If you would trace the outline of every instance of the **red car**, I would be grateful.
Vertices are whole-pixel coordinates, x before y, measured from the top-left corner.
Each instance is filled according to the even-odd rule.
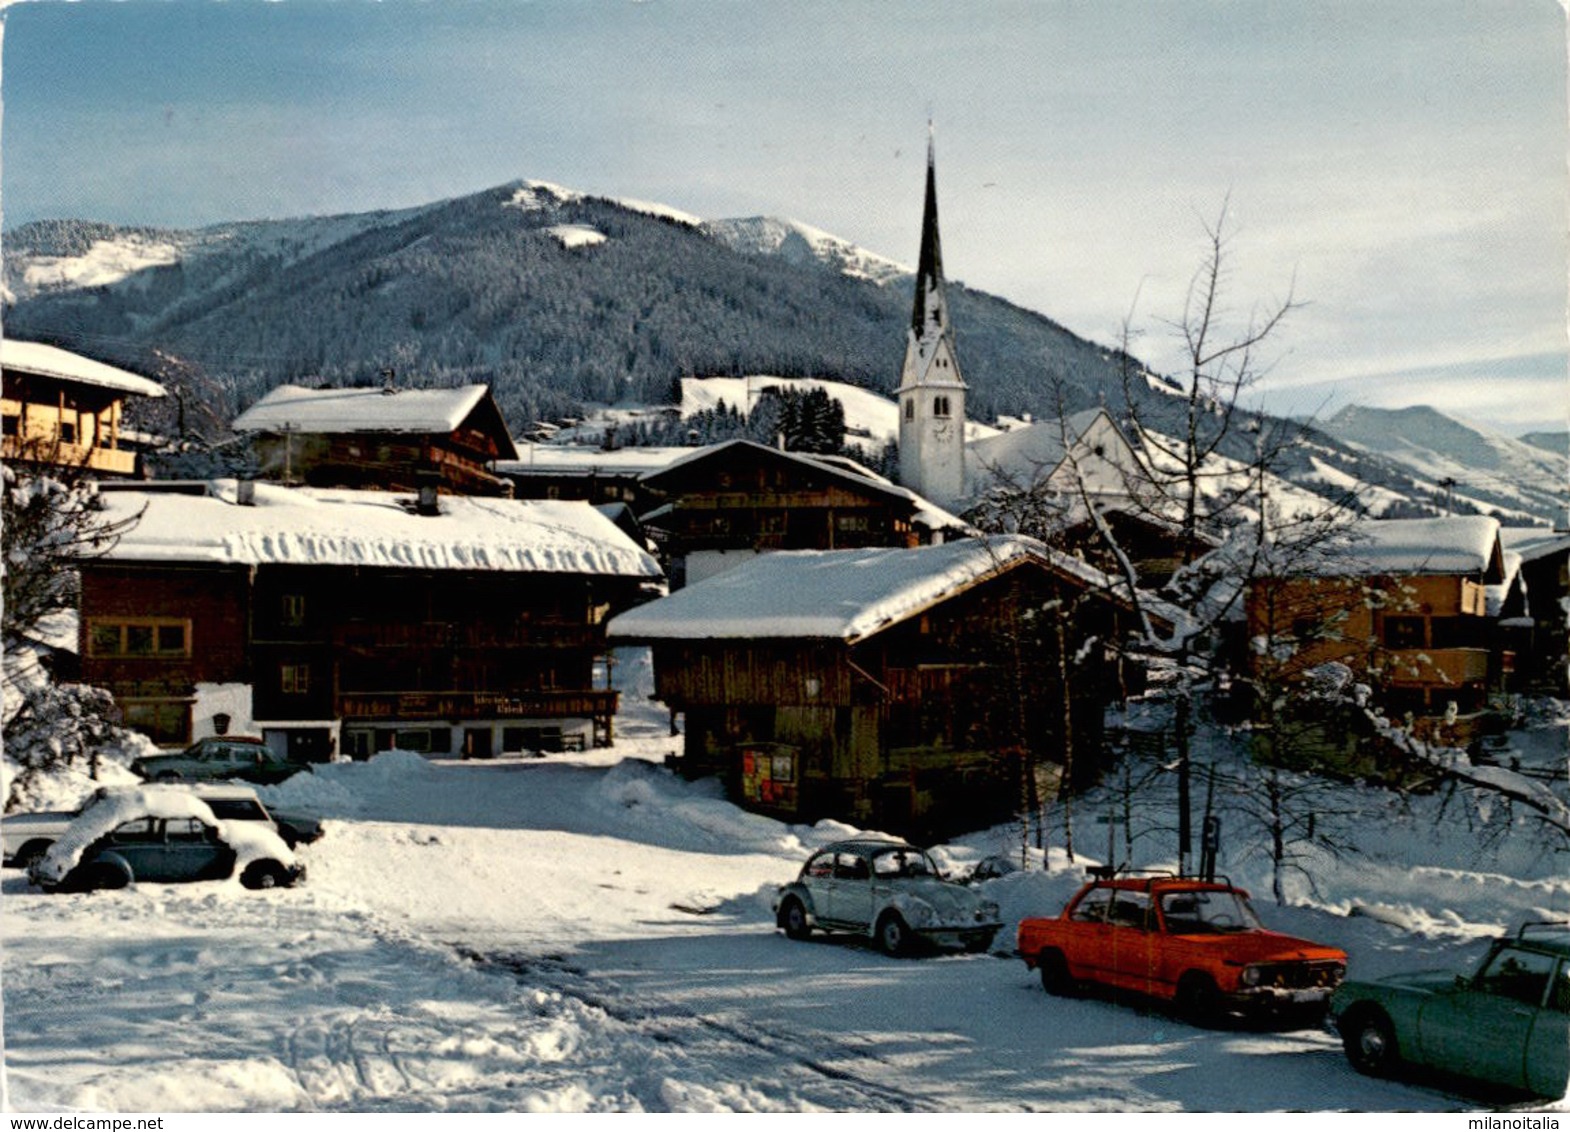
[[[1072,898],[1057,918],[1024,918],[1018,928],[1017,949],[1029,967],[1039,969],[1045,990],[1056,995],[1074,994],[1083,984],[1094,984],[1172,1003],[1185,1019],[1211,1025],[1230,1013],[1291,1014],[1309,1023],[1323,1019],[1332,992],[1344,976],[1347,958],[1342,950],[1264,929],[1244,891],[1228,884],[1167,876],[1092,879]]]

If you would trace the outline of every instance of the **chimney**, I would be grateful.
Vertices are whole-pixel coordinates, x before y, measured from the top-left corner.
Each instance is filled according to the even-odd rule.
[[[255,506],[255,480],[248,477],[242,477],[237,480],[236,491],[236,503],[241,506]]]
[[[415,475],[417,494],[415,513],[421,516],[435,516],[440,515],[439,498],[440,473],[432,469],[422,468],[416,471]]]

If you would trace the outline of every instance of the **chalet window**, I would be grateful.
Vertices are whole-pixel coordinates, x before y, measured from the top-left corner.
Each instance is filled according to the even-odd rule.
[[[941,418],[946,418],[951,415],[950,404],[950,399],[946,396],[941,395],[934,398],[933,407],[934,416]]]
[[[839,514],[835,516],[835,528],[842,532],[864,532],[870,530],[870,521],[868,516],[864,514]]]
[[[1467,617],[1435,617],[1430,620],[1431,643],[1433,648],[1451,648],[1486,647],[1482,639],[1483,619]]]
[[[62,443],[71,444],[75,443],[77,435],[77,431],[75,423],[62,421],[59,427],[59,435]]]
[[[1423,618],[1419,617],[1387,617],[1384,621],[1384,643],[1388,648],[1397,649],[1421,648],[1425,646]]]
[[[305,594],[283,594],[280,598],[280,621],[283,626],[298,627],[305,625]]]
[[[191,741],[190,706],[184,701],[132,700],[123,698],[119,703],[124,724],[128,727],[146,734],[156,743],[163,745],[182,745]]]
[[[173,658],[190,656],[190,622],[186,620],[143,618],[120,620],[94,620],[89,623],[88,638],[89,655],[95,658]]]
[[[310,666],[306,664],[282,664],[280,671],[280,689],[283,694],[307,694],[310,689]]]
[[[20,429],[20,417],[7,415],[3,419],[3,435],[8,436],[15,436],[19,435]]]
[[[909,421],[914,420],[915,410],[914,398],[906,398],[904,404],[904,420]]]

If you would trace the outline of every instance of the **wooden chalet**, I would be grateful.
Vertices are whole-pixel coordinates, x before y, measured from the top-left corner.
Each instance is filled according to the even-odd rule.
[[[235,730],[259,729],[278,752],[303,761],[326,758],[335,748],[358,758],[395,746],[440,755],[478,756],[609,743],[617,699],[603,664],[605,622],[660,576],[656,562],[589,504],[442,497],[435,513],[396,493],[299,488],[221,480],[104,492],[111,517],[142,515],[109,554],[81,562],[81,678],[112,691],[128,723],[168,746],[224,730],[215,717],[228,714]]]
[[[1485,708],[1489,693],[1500,688],[1513,658],[1496,650],[1494,620],[1489,614],[1489,588],[1504,586],[1506,575],[1498,521],[1490,517],[1362,521],[1353,527],[1343,547],[1293,571],[1253,581],[1245,597],[1245,613],[1255,679],[1266,684],[1292,685],[1326,662],[1343,664],[1374,692],[1376,704],[1395,722],[1411,717],[1420,731],[1431,732],[1446,718],[1455,733],[1440,736],[1450,742],[1468,739],[1468,721]]]
[[[162,398],[166,392],[160,383],[47,344],[6,339],[0,340],[0,418],[3,422],[0,453],[6,461],[56,465],[80,469],[97,477],[131,477],[139,475],[139,453],[128,445],[123,423],[124,405],[128,397]]]
[[[1570,530],[1505,529],[1500,534],[1508,557],[1513,553],[1519,560],[1518,571],[1526,606],[1523,610],[1507,604],[1500,612],[1508,627],[1513,619],[1526,632],[1527,640],[1515,659],[1522,687],[1561,697],[1570,696],[1570,641],[1567,637],[1567,622],[1570,618]]]
[[[512,483],[514,498],[580,500],[596,504],[624,503],[641,515],[659,503],[643,483],[645,477],[694,452],[692,448],[642,447],[608,449],[598,446],[560,444],[525,443],[518,446],[519,456],[514,460],[498,460],[492,470]]]
[[[760,554],[783,550],[828,550],[879,547],[917,547],[969,532],[964,522],[910,492],[845,459],[779,450],[747,440],[735,440],[699,449],[643,477],[643,487],[664,501],[641,519],[662,554],[673,588],[700,581]]]
[[[1116,684],[1099,649],[1081,650],[1090,633],[1111,639],[1116,612],[1097,573],[1026,538],[964,539],[925,547],[788,552],[766,555],[618,616],[607,630],[612,643],[652,645],[657,697],[685,719],[681,772],[692,777],[719,775],[739,804],[795,822],[832,818],[916,837],[981,827],[1017,811],[1023,795],[1054,796],[1070,761],[1075,783],[1090,781],[1100,769],[1103,704]]]
[[[492,471],[494,461],[518,459],[518,452],[488,387],[476,384],[447,389],[407,389],[390,387],[309,389],[294,385],[278,386],[234,420],[233,431],[251,436],[263,479],[313,486],[413,491],[430,485],[445,493],[504,497],[511,493],[511,482]]]

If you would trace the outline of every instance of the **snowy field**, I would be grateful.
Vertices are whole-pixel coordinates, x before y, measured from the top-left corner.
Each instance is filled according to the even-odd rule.
[[[841,825],[791,826],[737,810],[708,783],[684,784],[660,764],[676,746],[660,707],[629,693],[613,750],[538,759],[435,763],[401,752],[323,769],[264,792],[275,802],[325,814],[327,835],[300,852],[310,874],[301,888],[254,893],[231,883],[138,886],[121,892],[43,896],[11,869],[1,879],[6,1103],[11,1110],[261,1111],[902,1111],[1459,1110],[1507,1103],[1436,1080],[1373,1081],[1354,1073],[1329,1031],[1199,1030],[1154,1011],[1100,999],[1051,999],[1009,949],[1019,916],[1057,910],[1079,883],[1086,855],[987,882],[1007,921],[994,955],[891,959],[852,941],[791,942],[774,930],[768,899],[814,847],[847,832]],[[1347,949],[1356,976],[1474,963],[1489,936],[1526,919],[1570,914],[1570,884],[1562,855],[1505,846],[1478,850],[1459,801],[1436,827],[1434,798],[1399,804],[1370,796],[1360,851],[1314,867],[1318,895],[1292,888],[1289,908],[1271,901],[1268,862],[1223,856],[1224,869],[1252,888],[1267,924]],[[1513,738],[1526,759],[1562,763],[1569,711],[1560,708]],[[1018,847],[1018,831],[1002,827],[938,849],[951,868]],[[1081,847],[1106,833],[1081,816]]]

